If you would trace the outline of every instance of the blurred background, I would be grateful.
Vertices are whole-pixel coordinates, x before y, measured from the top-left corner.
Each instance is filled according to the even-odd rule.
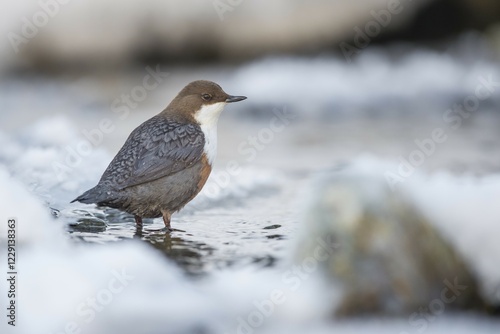
[[[312,0],[251,0],[142,0],[43,0],[6,3],[0,14],[0,199],[1,218],[18,217],[23,266],[20,299],[19,333],[69,333],[68,324],[75,322],[83,332],[166,332],[178,333],[331,332],[332,328],[340,332],[497,332],[500,297],[499,247],[500,215],[500,2],[493,0]],[[173,219],[173,226],[182,230],[171,234],[160,233],[161,220],[148,220],[146,232],[136,234],[133,218],[119,211],[68,202],[95,183],[133,129],[162,110],[188,82],[199,79],[217,81],[228,94],[248,96],[248,101],[228,106],[219,120],[219,150],[215,168],[203,192]],[[348,264],[329,261],[311,271],[299,290],[287,295],[285,304],[275,303],[270,316],[256,305],[279,286],[286,290],[288,268],[314,253],[306,245],[329,234],[349,240]],[[111,268],[133,272],[135,280],[90,320],[76,311],[82,301],[99,293],[109,283]],[[465,278],[471,295],[451,308],[476,311],[442,316],[431,304],[457,275]],[[437,232],[429,234],[404,228],[391,237],[386,231],[388,221],[423,221],[422,229]],[[356,235],[369,229],[374,247],[370,252],[358,245]],[[381,272],[377,268],[390,268],[392,263],[407,263],[417,252],[423,262]],[[334,315],[368,315],[368,321],[337,321]],[[383,221],[367,228],[359,212]],[[403,245],[394,240],[417,240]],[[375,278],[358,282],[354,277]],[[432,250],[419,254],[430,243]],[[339,274],[339,266],[350,269]],[[389,320],[378,316],[397,315]]]

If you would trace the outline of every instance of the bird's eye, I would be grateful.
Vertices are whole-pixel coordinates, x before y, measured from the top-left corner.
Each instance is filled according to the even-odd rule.
[[[213,97],[209,94],[203,94],[202,96],[203,100],[208,101],[210,101],[212,98]]]

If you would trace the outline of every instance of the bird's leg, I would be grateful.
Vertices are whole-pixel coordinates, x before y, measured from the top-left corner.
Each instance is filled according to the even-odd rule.
[[[134,216],[136,224],[136,228],[138,229],[142,229],[143,224],[142,221],[142,217],[136,216]]]
[[[165,210],[162,210],[162,215],[165,226],[167,230],[172,231],[170,224],[171,217],[171,213]]]

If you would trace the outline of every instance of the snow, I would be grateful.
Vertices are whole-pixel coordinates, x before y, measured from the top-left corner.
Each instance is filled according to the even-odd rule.
[[[418,332],[419,328],[404,319],[330,322],[323,319],[328,319],[330,300],[314,274],[304,282],[299,290],[293,291],[281,280],[287,265],[272,271],[260,271],[253,269],[224,270],[198,282],[187,278],[176,265],[166,259],[157,251],[138,241],[81,246],[69,243],[64,233],[61,222],[51,217],[37,190],[29,191],[23,181],[46,177],[37,181],[57,185],[49,176],[51,158],[60,153],[56,148],[61,142],[47,135],[44,148],[34,147],[27,150],[26,154],[17,159],[10,157],[6,165],[10,167],[31,167],[30,178],[24,172],[13,178],[4,166],[0,171],[0,197],[2,221],[11,213],[17,215],[21,282],[19,286],[19,331],[25,333],[60,333],[76,325],[83,333],[110,332],[134,333],[138,331],[176,333],[192,333],[202,329],[219,333],[231,333],[241,331],[241,319],[246,322],[257,309],[255,304],[263,301],[276,289],[285,292],[286,300],[282,305],[275,305],[272,313],[257,330],[261,333],[300,333],[306,329],[313,333],[329,332],[334,328],[338,333],[381,332]],[[500,210],[495,201],[500,194],[500,175],[492,175],[481,179],[470,177],[453,177],[446,173],[430,176],[418,175],[410,179],[405,186],[421,209],[430,217],[472,264],[484,283],[486,293],[490,293],[492,288],[500,286],[500,274],[497,266],[500,247],[498,242]],[[495,333],[498,325],[493,320],[483,319],[477,315],[451,316],[440,317],[428,323],[428,333],[481,331]],[[353,173],[376,175],[380,177],[393,163],[372,158],[360,157],[349,166]],[[115,278],[119,275],[130,278],[119,292],[109,294],[110,286],[120,287]],[[88,298],[104,301],[100,311],[92,311]],[[5,230],[2,230],[0,244],[5,247]],[[51,123],[44,121],[34,127],[49,127]],[[2,279],[0,286],[3,292],[6,282]],[[43,128],[31,134],[46,133]],[[85,174],[77,182],[84,183]]]
[[[315,58],[303,57],[278,57],[255,61],[240,68],[228,84],[233,90],[243,92],[249,96],[249,101],[255,100],[263,104],[274,105],[284,103],[293,105],[295,110],[309,113],[323,111],[326,106],[336,106],[336,108],[329,108],[329,112],[338,112],[347,107],[351,112],[361,107],[370,107],[381,104],[391,106],[390,102],[406,101],[411,100],[413,105],[437,103],[441,112],[450,107],[449,102],[458,97],[472,95],[480,82],[479,77],[487,78],[491,76],[497,81],[500,76],[500,72],[496,62],[487,60],[480,61],[452,57],[447,53],[440,54],[435,52],[422,50],[407,53],[402,50],[394,50],[402,55],[397,59],[393,59],[395,53],[385,49],[371,49],[360,54],[351,65],[345,59],[328,56],[319,56]],[[486,47],[480,43],[468,41],[469,46],[483,51]]]

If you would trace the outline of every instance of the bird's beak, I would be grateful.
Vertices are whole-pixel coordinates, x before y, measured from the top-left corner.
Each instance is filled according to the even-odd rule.
[[[226,103],[229,103],[241,101],[247,99],[247,97],[243,96],[228,96],[226,100]]]

